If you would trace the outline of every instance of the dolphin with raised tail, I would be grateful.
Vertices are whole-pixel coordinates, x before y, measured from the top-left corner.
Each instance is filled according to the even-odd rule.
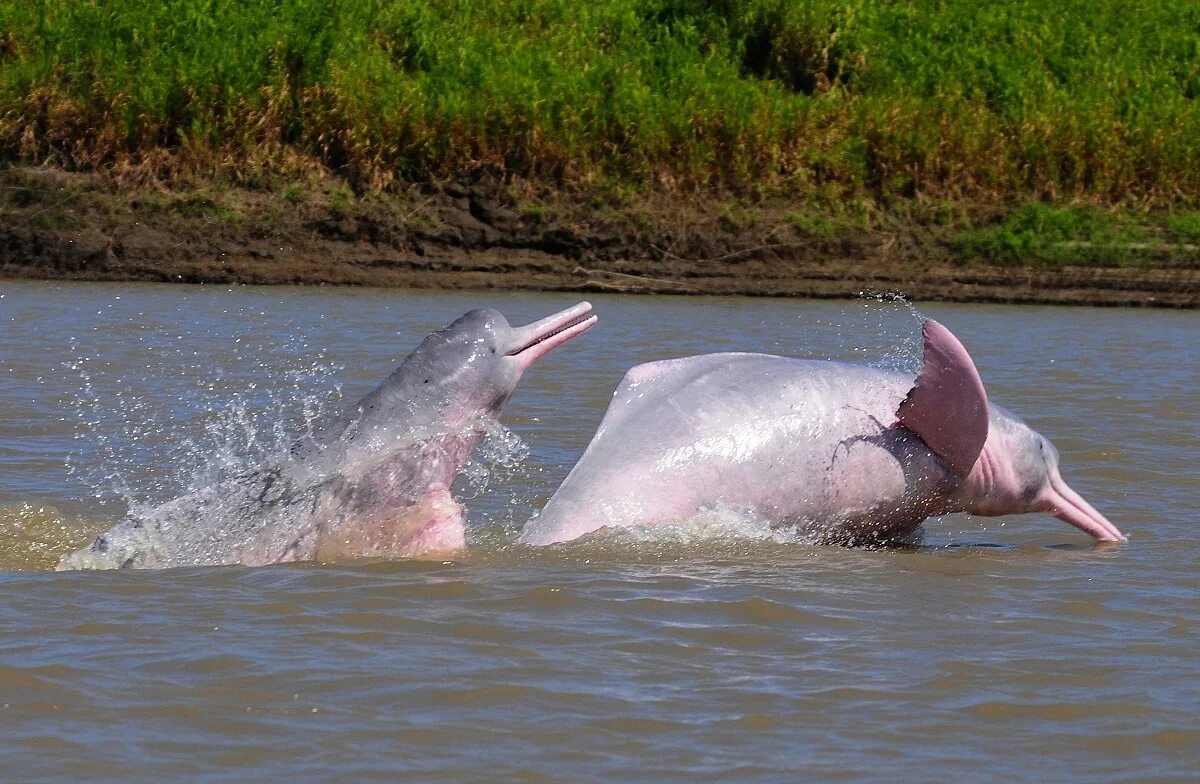
[[[990,404],[975,365],[959,340],[938,321],[924,321],[922,366],[917,377],[849,364],[746,353],[711,354],[638,365],[627,372],[585,453],[544,508],[524,528],[520,540],[533,546],[568,541],[599,529],[686,520],[706,509],[722,508],[750,514],[778,526],[797,526],[821,542],[852,543],[905,541],[930,516],[962,511],[988,516],[1047,511],[1101,541],[1124,541],[1123,533],[1066,484],[1059,471],[1059,454],[1049,441],[1006,410]]]
[[[472,310],[442,330],[429,335],[385,381],[335,418],[315,428],[276,463],[130,516],[82,549],[61,558],[58,569],[152,567],[237,563],[249,565],[362,556],[411,557],[453,551],[465,546],[465,529],[461,506],[452,498],[449,488],[488,427],[499,416],[525,371],[540,358],[597,323],[586,301],[525,327],[512,328],[501,314],[491,309]]]

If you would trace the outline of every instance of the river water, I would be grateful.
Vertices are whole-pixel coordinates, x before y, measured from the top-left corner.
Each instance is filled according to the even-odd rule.
[[[1200,779],[1200,506],[1197,478],[1200,316],[1191,312],[935,305],[921,309],[951,327],[971,350],[992,399],[1022,415],[1061,449],[1065,478],[1131,538],[1126,545],[1099,545],[1046,514],[994,519],[953,516],[929,521],[921,547],[869,551],[813,546],[744,522],[702,521],[657,532],[629,532],[542,550],[514,544],[519,527],[544,503],[587,443],[621,374],[636,362],[704,352],[746,350],[913,368],[919,328],[911,310],[899,303],[595,296],[600,325],[538,363],[524,378],[504,418],[510,433],[487,444],[455,489],[469,510],[471,548],[454,560],[95,573],[50,573],[58,556],[116,522],[129,505],[160,502],[283,447],[310,417],[352,401],[384,377],[423,336],[473,307],[490,304],[520,324],[573,304],[570,295],[1,282],[0,292],[0,781],[453,781],[457,782],[956,781],[1190,782]]]

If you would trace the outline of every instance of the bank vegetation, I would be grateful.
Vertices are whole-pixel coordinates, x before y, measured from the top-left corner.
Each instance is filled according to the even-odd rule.
[[[1137,264],[1148,258],[1195,265],[1200,234],[1200,5],[1188,0],[1020,0],[991,4],[970,0],[609,0],[599,3],[554,0],[0,0],[0,160],[12,165],[98,173],[128,187],[174,188],[216,183],[281,193],[293,200],[342,189],[351,200],[443,184],[507,183],[531,212],[551,192],[566,192],[616,210],[651,197],[710,203],[719,226],[752,219],[755,205],[770,203],[804,234],[822,238],[899,223],[944,226],[943,240],[960,258],[1012,264],[1049,263]]]

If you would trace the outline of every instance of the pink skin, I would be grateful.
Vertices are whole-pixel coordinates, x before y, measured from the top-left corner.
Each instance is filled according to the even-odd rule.
[[[463,511],[448,490],[482,436],[488,421],[499,417],[524,372],[539,359],[597,323],[586,301],[525,327],[511,328],[502,315],[490,309],[473,310],[422,341],[387,379],[339,415],[319,422],[275,464],[242,475],[223,485],[205,488],[127,518],[87,547],[62,558],[59,569],[142,568],[239,563],[249,565],[358,556],[412,558],[454,551],[465,545]]]
[[[748,512],[775,525],[800,527],[821,541],[850,543],[904,540],[929,516],[960,511],[992,516],[1046,510],[1103,542],[1124,540],[1117,528],[1066,486],[1058,472],[1058,455],[1048,441],[1001,408],[989,404],[974,364],[957,338],[937,322],[925,322],[923,367],[917,378],[847,364],[738,353],[705,355],[650,363],[632,368],[621,382],[591,444],[543,510],[526,525],[520,540],[533,546],[564,542],[600,529],[688,520],[703,510],[721,507]]]
[[[939,513],[956,478],[911,431],[888,426],[913,381],[864,367],[753,354],[713,354],[639,365],[627,373],[586,452],[542,511],[525,526],[520,541],[533,546],[564,542],[606,527],[622,527],[688,520],[704,509],[721,508],[747,512],[774,525],[803,527],[817,539],[834,542],[890,539],[912,532],[930,513]]]
[[[494,353],[487,343],[481,343],[475,361],[491,360],[498,365],[488,373],[503,392],[485,401],[469,395],[459,405],[446,410],[446,424],[463,432],[456,436],[439,437],[425,446],[420,462],[433,466],[434,477],[423,495],[411,505],[398,504],[387,499],[411,495],[411,471],[396,471],[392,462],[370,472],[368,492],[353,492],[351,496],[360,499],[356,510],[344,511],[311,542],[312,551],[303,553],[303,559],[331,560],[352,557],[385,557],[398,558],[435,557],[453,552],[465,546],[464,508],[453,499],[448,489],[482,436],[471,421],[483,411],[485,416],[498,417],[522,374],[548,353],[591,328],[598,321],[587,301],[528,325],[501,334]],[[411,461],[401,458],[401,466]]]
[[[1001,415],[993,414],[987,441],[964,484],[956,495],[960,509],[977,514],[994,515],[1028,512],[1047,512],[1101,541],[1120,542],[1128,540],[1117,527],[1067,485],[1060,474],[1058,453],[1047,440],[1001,409]]]
[[[966,350],[953,334],[940,323],[930,320],[923,325],[924,354],[922,370],[897,413],[897,421],[915,433],[959,475],[968,474],[985,443],[989,431],[987,397],[982,383]]]
[[[354,525],[325,532],[314,544],[313,560],[327,562],[356,557],[418,558],[436,558],[465,548],[465,529],[463,525],[463,508],[453,498],[448,488],[439,484],[433,486],[414,504],[408,507],[357,520]]]
[[[1047,512],[1087,533],[1100,541],[1123,542],[1128,540],[1112,523],[1073,490],[1059,477],[1055,477],[1050,485],[1039,494],[1034,510]]]
[[[509,348],[505,353],[516,361],[520,372],[526,371],[531,365],[554,349],[586,331],[597,323],[598,317],[590,314],[591,305],[585,301],[525,327],[513,330],[513,337]]]

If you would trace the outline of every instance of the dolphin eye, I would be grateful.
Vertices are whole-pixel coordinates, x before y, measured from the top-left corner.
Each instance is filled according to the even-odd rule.
[[[497,349],[494,347],[493,346],[490,350],[492,354],[493,354],[497,353]]]

